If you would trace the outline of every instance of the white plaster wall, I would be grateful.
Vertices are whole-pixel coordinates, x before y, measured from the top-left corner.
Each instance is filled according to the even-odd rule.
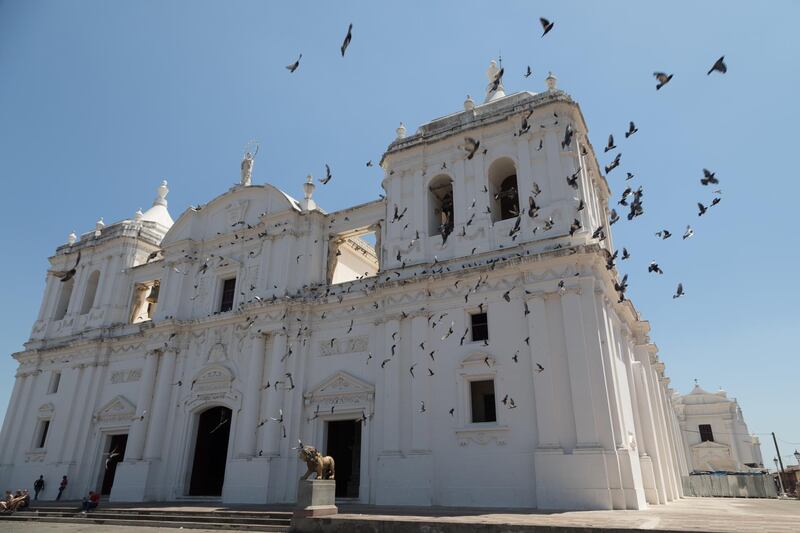
[[[28,487],[41,472],[48,480],[47,500],[62,474],[73,479],[66,496],[73,498],[98,487],[106,437],[117,432],[130,435],[126,461],[119,465],[111,499],[122,501],[173,500],[187,493],[198,414],[219,404],[233,409],[223,502],[292,502],[302,466],[291,449],[299,439],[324,448],[325,420],[368,418],[362,429],[361,501],[365,503],[599,509],[638,509],[680,497],[680,465],[685,461],[664,370],[631,303],[618,304],[603,254],[607,242],[590,242],[592,228],[605,219],[605,185],[592,156],[578,156],[585,129],[578,107],[561,97],[520,101],[534,106],[532,135],[516,137],[521,109],[509,110],[505,120],[472,125],[487,151],[465,162],[459,135],[433,140],[423,147],[386,153],[385,206],[365,205],[347,215],[362,228],[380,224],[383,263],[375,278],[326,287],[327,244],[334,222],[320,211],[302,211],[296,202],[271,186],[234,187],[201,208],[185,211],[161,242],[164,255],[146,264],[152,245],[131,239],[125,224],[103,241],[80,241],[87,251],[85,268],[79,270],[74,298],[82,297],[83,281],[94,268],[102,268],[95,318],[56,324],[48,319],[55,285],[48,279],[42,313],[20,362],[10,413],[0,436],[0,485]],[[489,164],[503,156],[514,161],[523,206],[535,181],[541,189],[539,218],[523,217],[521,235],[514,241],[508,234],[514,219],[491,224],[484,192]],[[443,248],[440,236],[427,236],[427,182],[445,162],[453,180],[456,230]],[[471,424],[467,383],[473,378],[494,379],[498,422]],[[152,322],[126,324],[134,283],[161,279],[158,310]],[[480,303],[489,314],[489,343],[458,342]],[[38,409],[51,402],[53,423],[46,450],[31,450]],[[217,313],[221,281],[234,274],[238,280],[233,311]],[[578,194],[585,195],[584,232],[565,238]],[[339,259],[343,269],[360,276],[367,267],[348,251]],[[54,368],[64,372],[56,399],[46,394],[47,375]],[[567,121],[577,129],[576,144],[563,151],[559,140]],[[566,186],[565,177],[582,166],[579,193]],[[551,215],[556,226],[548,232],[532,231]],[[401,221],[391,222],[395,205],[408,211]],[[286,439],[279,423],[268,420],[283,411]],[[464,237],[457,235],[472,213],[476,214]],[[516,403],[513,410],[500,403],[506,395]],[[70,251],[52,262],[70,264]],[[558,127],[551,122],[554,110],[561,116]],[[560,249],[574,245],[575,255]],[[453,334],[443,339],[452,322]]]

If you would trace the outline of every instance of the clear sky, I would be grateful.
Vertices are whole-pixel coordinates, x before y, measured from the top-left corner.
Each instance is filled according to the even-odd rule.
[[[619,265],[629,274],[631,299],[648,321],[675,390],[688,393],[695,378],[709,391],[721,386],[739,400],[751,430],[760,434],[766,464],[776,455],[769,432],[776,431],[785,461],[794,464],[791,452],[800,446],[800,348],[800,285],[793,278],[800,256],[793,220],[800,186],[793,159],[798,148],[800,45],[796,33],[800,2],[536,2],[532,1],[274,2],[139,1],[135,2],[0,0],[0,180],[4,197],[0,217],[4,303],[0,308],[0,410],[6,407],[16,366],[10,354],[21,350],[39,309],[49,257],[69,234],[89,231],[101,215],[109,224],[150,206],[161,178],[169,180],[171,213],[175,219],[188,205],[205,203],[237,182],[243,146],[252,138],[263,145],[254,168],[254,182],[269,182],[299,198],[305,174],[322,175],[328,162],[335,178],[314,197],[328,211],[375,199],[380,192],[381,169],[365,167],[366,160],[378,161],[402,120],[411,132],[430,119],[461,110],[466,94],[482,101],[488,62],[502,52],[506,92],[544,89],[544,77],[552,69],[560,86],[580,103],[598,152],[613,132],[623,153],[622,166],[608,176],[615,197],[622,192],[626,170],[637,175],[631,183],[644,186],[645,216],[613,226],[615,244],[627,247],[634,258]],[[717,172],[724,200],[707,215],[698,219],[695,202],[709,203],[712,191],[698,183],[704,166]],[[657,93],[653,70],[675,73],[672,82]],[[344,59],[338,51],[349,22],[354,24],[352,43]],[[705,73],[723,53],[729,69],[726,75]],[[540,15],[556,22],[553,31],[541,39]],[[663,277],[646,273],[652,258],[664,268]],[[641,130],[627,141],[622,135],[632,119]],[[302,52],[300,68],[292,75],[285,68]],[[675,301],[670,297],[681,280],[687,295]],[[685,242],[679,237],[690,222],[696,235]],[[664,227],[675,235],[665,242],[653,235]],[[535,74],[523,79],[527,64]]]

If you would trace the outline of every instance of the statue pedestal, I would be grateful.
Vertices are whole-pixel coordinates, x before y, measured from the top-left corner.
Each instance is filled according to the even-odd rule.
[[[296,509],[293,516],[298,518],[315,517],[337,514],[338,510],[335,504],[335,490],[336,484],[335,480],[301,480],[298,484]]]

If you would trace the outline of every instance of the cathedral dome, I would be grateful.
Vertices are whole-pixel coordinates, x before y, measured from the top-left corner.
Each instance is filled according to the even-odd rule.
[[[169,191],[166,180],[164,180],[158,188],[157,191],[157,196],[153,203],[152,207],[142,214],[142,220],[147,221],[154,222],[168,229],[171,228],[174,222],[168,211],[166,197]]]

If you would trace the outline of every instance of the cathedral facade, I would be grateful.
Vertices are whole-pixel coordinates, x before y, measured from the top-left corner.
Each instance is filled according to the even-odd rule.
[[[673,396],[673,404],[683,439],[686,459],[691,472],[737,472],[762,471],[764,467],[759,437],[750,433],[740,406],[735,398],[729,398],[723,389],[710,393],[696,384],[689,394]]]
[[[328,214],[315,204],[310,177],[299,201],[270,185],[251,184],[252,155],[242,170],[242,182],[204,205],[186,209],[174,223],[167,209],[165,182],[149,211],[71,238],[52,255],[40,312],[24,350],[13,355],[20,364],[0,439],[0,487],[24,487],[43,474],[48,483],[42,498],[54,499],[61,476],[68,475],[67,500],[97,489],[114,501],[169,501],[204,497],[228,503],[292,502],[304,467],[296,457],[298,441],[315,446],[336,460],[337,497],[368,504],[529,507],[548,509],[639,509],[679,498],[688,468],[665,368],[648,336],[649,325],[618,291],[608,204],[609,188],[594,155],[580,108],[549,76],[545,92],[505,94],[501,84],[491,84],[481,105],[468,98],[462,111],[429,122],[409,136],[402,124],[382,159],[384,198]]]

